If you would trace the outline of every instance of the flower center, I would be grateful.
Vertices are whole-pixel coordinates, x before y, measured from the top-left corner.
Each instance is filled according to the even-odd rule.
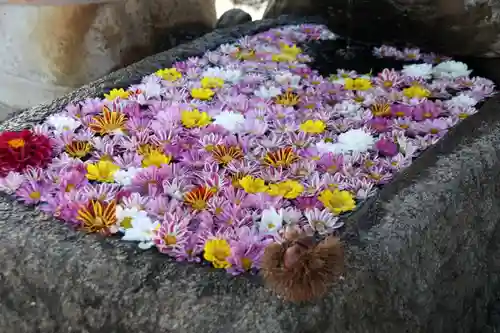
[[[165,236],[164,239],[165,244],[169,246],[173,246],[177,244],[177,240],[175,235],[174,235],[169,234]]]
[[[29,194],[29,197],[34,200],[39,200],[41,197],[41,193],[38,191],[34,191]]]
[[[132,228],[132,219],[133,221],[132,217],[128,216],[124,218],[121,223],[121,227],[125,228],[123,229],[128,229]]]
[[[8,145],[12,148],[16,149],[21,148],[25,146],[25,141],[23,139],[19,138],[15,139],[12,139],[8,141]]]
[[[274,152],[268,152],[264,159],[264,163],[270,166],[277,167],[287,167],[299,160],[299,158],[294,152],[292,148],[288,147],[284,148],[278,150]]]

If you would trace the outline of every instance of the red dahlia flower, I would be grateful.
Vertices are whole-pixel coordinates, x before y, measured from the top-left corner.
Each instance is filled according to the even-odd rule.
[[[23,130],[16,132],[4,132],[0,133],[0,176],[4,176],[11,171],[21,172],[29,166],[43,168],[52,160],[52,144],[50,138],[40,134],[36,134],[28,130]]]

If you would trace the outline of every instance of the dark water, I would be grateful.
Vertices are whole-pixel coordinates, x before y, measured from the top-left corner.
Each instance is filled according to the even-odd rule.
[[[371,72],[376,74],[386,68],[401,69],[404,65],[412,62],[399,60],[391,58],[378,58],[373,55],[373,49],[375,45],[348,40],[339,38],[335,40],[315,41],[309,42],[301,45],[304,51],[313,58],[313,62],[308,64],[313,68],[319,71],[320,75],[327,76],[336,73],[337,69],[355,70],[359,73],[363,74]]]

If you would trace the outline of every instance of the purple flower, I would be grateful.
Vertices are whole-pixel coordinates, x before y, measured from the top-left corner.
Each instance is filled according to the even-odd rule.
[[[390,139],[386,138],[382,138],[375,143],[375,147],[381,155],[390,157],[394,156],[398,153],[399,149],[397,144],[393,141]]]
[[[265,247],[258,233],[246,226],[238,229],[234,238],[229,241],[231,249],[231,254],[227,261],[232,265],[226,270],[233,275],[237,275],[260,268],[260,263]]]
[[[426,119],[432,119],[437,118],[441,115],[442,110],[438,108],[434,102],[427,100],[426,100],[421,103],[413,107],[413,119],[417,121],[422,121]]]

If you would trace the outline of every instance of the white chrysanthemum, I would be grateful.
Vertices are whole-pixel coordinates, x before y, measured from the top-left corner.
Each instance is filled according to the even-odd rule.
[[[131,167],[126,170],[121,169],[121,170],[116,171],[113,176],[115,181],[121,185],[126,186],[130,185],[134,176],[142,169],[139,168]]]
[[[255,96],[260,97],[264,99],[270,99],[275,97],[280,94],[281,94],[282,90],[280,88],[272,86],[270,87],[266,87],[262,85],[258,88],[260,89],[254,91]]]
[[[233,44],[221,44],[219,48],[220,52],[224,54],[232,54],[237,52],[238,51],[238,47]]]
[[[236,83],[242,78],[243,74],[241,70],[239,69],[226,69],[218,67],[211,67],[207,69],[203,73],[202,77],[214,77],[222,79],[227,82]]]
[[[160,223],[158,221],[154,222],[148,217],[143,217],[139,218],[135,218],[131,223],[131,227],[124,230],[124,235],[121,240],[128,241],[132,241],[139,242],[138,247],[145,250],[151,248],[154,244],[152,240],[154,235],[154,231],[160,227]]]
[[[298,88],[301,80],[301,76],[295,75],[289,72],[284,72],[286,73],[279,74],[275,76],[275,81],[281,85],[290,87],[294,88]]]
[[[316,143],[316,147],[320,153],[346,154],[361,153],[366,151],[372,148],[375,142],[375,138],[371,135],[362,129],[353,129],[339,135],[336,143],[331,143],[323,141]]]
[[[449,60],[451,61],[445,61],[435,66],[433,70],[434,75],[439,78],[455,78],[468,76],[473,70],[469,70],[467,64],[461,62],[455,61]]]
[[[478,102],[477,100],[463,93],[458,94],[458,95],[453,97],[449,100],[445,102],[445,105],[449,108],[467,108],[475,106]]]
[[[224,111],[219,114],[215,116],[213,124],[218,125],[233,133],[241,131],[245,122],[245,117],[240,113],[229,111]]]
[[[274,233],[281,229],[284,221],[283,210],[281,209],[277,211],[274,207],[262,210],[261,219],[259,225],[259,231],[263,233]]]
[[[344,116],[356,116],[363,112],[363,111],[360,104],[345,100],[340,103],[337,103],[334,107],[334,112],[338,113]]]
[[[412,64],[403,66],[403,68],[400,72],[405,76],[411,78],[420,78],[429,79],[431,76],[433,72],[432,64],[423,63],[421,64]]]
[[[74,132],[81,124],[81,122],[73,118],[67,116],[61,115],[52,115],[47,118],[47,123],[53,128],[55,132],[59,133],[68,132]]]
[[[373,136],[362,129],[353,129],[341,134],[338,136],[337,143],[344,146],[348,150],[354,152],[363,152],[368,150],[374,146],[375,140]]]

